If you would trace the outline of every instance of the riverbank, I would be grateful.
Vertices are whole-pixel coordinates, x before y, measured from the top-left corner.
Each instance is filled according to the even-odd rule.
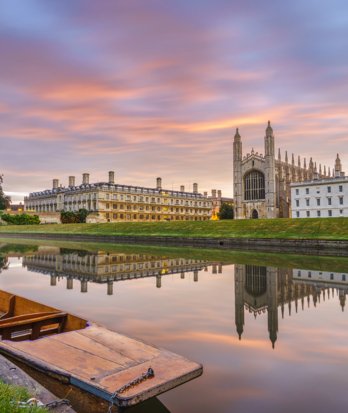
[[[208,221],[141,222],[125,222],[98,224],[65,224],[37,225],[20,226],[8,225],[0,226],[0,233],[51,234],[118,236],[195,238],[274,239],[291,239],[340,240],[348,241],[348,218],[312,218],[306,219],[238,220]]]
[[[251,220],[192,222],[125,223],[93,224],[82,224],[15,226],[0,226],[0,236],[8,238],[65,240],[81,242],[99,242],[170,246],[185,246],[211,248],[244,249],[275,252],[285,252],[307,254],[334,255],[348,256],[348,218],[333,218],[331,219],[296,219]]]

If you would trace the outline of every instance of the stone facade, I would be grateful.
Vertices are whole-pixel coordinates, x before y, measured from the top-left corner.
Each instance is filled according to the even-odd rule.
[[[311,157],[307,168],[306,159],[302,163],[299,156],[296,165],[294,155],[293,155],[290,163],[287,152],[285,152],[285,160],[282,162],[280,150],[278,152],[278,158],[275,157],[275,137],[269,121],[264,138],[264,145],[265,155],[259,154],[252,149],[251,153],[243,156],[242,145],[242,141],[238,128],[234,137],[233,148],[233,168],[234,190],[235,219],[265,218],[290,217],[291,205],[291,193],[290,184],[293,182],[301,182],[308,179],[313,179],[314,174],[318,169]],[[320,164],[318,174],[319,178],[325,178],[330,176],[330,169],[325,167],[322,169]]]
[[[161,177],[156,179],[156,188],[150,188],[116,184],[114,172],[110,170],[108,182],[89,183],[89,174],[83,173],[82,185],[75,185],[75,177],[69,177],[69,185],[65,187],[59,185],[58,179],[53,179],[53,189],[32,193],[24,199],[25,211],[41,214],[46,213],[56,213],[62,211],[77,211],[82,208],[87,210],[91,213],[87,221],[92,222],[161,221],[184,220],[193,220],[197,221],[208,220],[211,215],[212,202],[207,196],[199,193],[197,183],[193,184],[193,192],[187,192],[182,185],[178,191],[163,189]]]

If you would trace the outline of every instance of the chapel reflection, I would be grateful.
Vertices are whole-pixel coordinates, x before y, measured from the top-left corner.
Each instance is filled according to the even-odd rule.
[[[253,314],[255,318],[260,315],[267,312],[267,319],[269,336],[273,349],[277,338],[279,325],[278,314],[278,307],[283,319],[286,306],[290,317],[293,305],[297,314],[300,307],[303,311],[307,305],[308,309],[312,303],[315,307],[323,300],[332,298],[336,295],[343,312],[345,306],[346,296],[348,292],[347,274],[341,273],[280,268],[261,266],[235,264],[235,322],[238,335],[240,340],[244,331],[245,315],[245,310]]]
[[[212,273],[222,273],[222,264],[218,263],[210,263],[204,260],[198,260],[183,258],[171,258],[140,254],[107,253],[102,251],[95,253],[80,251],[61,251],[60,249],[52,250],[40,252],[34,255],[28,255],[23,257],[23,267],[27,267],[29,271],[45,274],[50,276],[50,286],[56,286],[58,282],[65,278],[66,280],[66,287],[69,291],[74,288],[74,280],[80,281],[80,290],[82,294],[88,292],[88,282],[107,284],[107,295],[113,295],[114,282],[149,277],[154,277],[156,287],[161,289],[162,283],[162,277],[169,274],[180,274],[181,279],[185,279],[185,273],[189,272],[193,272],[193,281],[198,283],[199,275],[199,271],[203,270],[207,271],[208,265],[212,264]]]

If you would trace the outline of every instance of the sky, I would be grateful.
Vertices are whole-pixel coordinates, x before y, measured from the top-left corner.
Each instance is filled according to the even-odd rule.
[[[264,154],[263,141],[268,119],[272,124],[277,149],[305,157],[332,168],[336,154],[340,152],[343,168],[348,172],[348,3],[344,0],[295,0],[288,2],[277,0],[174,0],[58,0],[0,0],[0,173],[4,174],[4,190],[16,201],[31,191],[51,188],[53,177],[66,186],[69,175],[75,175],[79,184],[83,172],[90,172],[90,182],[106,181],[108,170],[115,170],[117,183],[154,187],[156,177],[162,177],[163,188],[178,189],[181,184],[192,191],[192,183],[198,182],[200,192],[221,189],[224,196],[232,196],[232,146],[235,127],[239,128],[245,154],[252,149]]]

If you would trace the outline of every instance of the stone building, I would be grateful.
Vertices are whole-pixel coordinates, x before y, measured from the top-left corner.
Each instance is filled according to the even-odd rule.
[[[293,182],[299,182],[313,179],[314,173],[317,168],[311,157],[308,166],[305,157],[302,164],[299,155],[296,164],[294,154],[290,162],[286,151],[284,162],[281,158],[280,149],[278,152],[278,158],[275,157],[275,137],[269,121],[264,139],[264,155],[254,151],[243,156],[242,145],[242,140],[237,128],[234,138],[233,147],[233,168],[234,190],[235,219],[290,217],[291,203],[291,191],[290,184]],[[318,176],[322,178],[330,177],[330,169],[319,165]]]
[[[315,170],[313,180],[291,183],[291,196],[293,200],[292,205],[292,218],[334,217],[348,217],[348,178],[342,170],[341,161],[337,153],[333,177],[319,178],[319,174]]]
[[[50,276],[50,286],[56,286],[59,281],[66,279],[66,288],[70,290],[74,288],[74,280],[79,281],[81,293],[88,293],[88,283],[106,284],[107,288],[107,294],[112,295],[115,282],[151,277],[155,278],[155,284],[157,288],[161,288],[161,283],[162,277],[171,274],[180,274],[180,278],[185,278],[185,273],[189,272],[193,272],[193,278],[194,282],[198,282],[198,273],[207,267],[210,263],[204,260],[199,260],[183,258],[174,258],[132,253],[107,253],[103,251],[91,252],[85,253],[81,256],[81,251],[65,250],[63,251],[56,247],[56,251],[42,252],[31,255],[27,255],[23,257],[22,265],[30,271],[44,274]]]
[[[281,315],[282,320],[287,312],[290,317],[292,312],[297,312],[310,306],[311,300],[314,307],[318,306],[320,301],[334,296],[335,292],[343,312],[345,306],[346,296],[348,292],[348,274],[285,268],[279,268],[253,265],[235,264],[235,319],[236,331],[240,340],[244,331],[246,313],[250,313],[256,318],[267,314],[267,325],[269,337],[274,349],[277,339]]]
[[[221,205],[225,203],[226,204],[231,205],[229,206],[234,207],[234,205],[233,198],[227,197],[222,196],[222,191],[220,190],[213,189],[211,192],[211,196],[208,198],[212,201],[212,205],[211,218],[214,220],[218,219],[218,215],[220,211]]]
[[[58,179],[53,179],[53,189],[30,193],[24,200],[25,210],[40,214],[55,213],[62,211],[77,211],[82,208],[87,210],[91,213],[88,217],[89,222],[161,221],[184,220],[204,221],[210,218],[212,201],[206,196],[199,193],[197,183],[193,183],[193,192],[185,191],[185,187],[181,186],[179,191],[162,189],[162,178],[157,178],[155,188],[116,184],[114,171],[110,171],[108,182],[89,183],[89,174],[84,172],[81,185],[76,185],[74,176],[70,176],[68,186],[59,185]]]

